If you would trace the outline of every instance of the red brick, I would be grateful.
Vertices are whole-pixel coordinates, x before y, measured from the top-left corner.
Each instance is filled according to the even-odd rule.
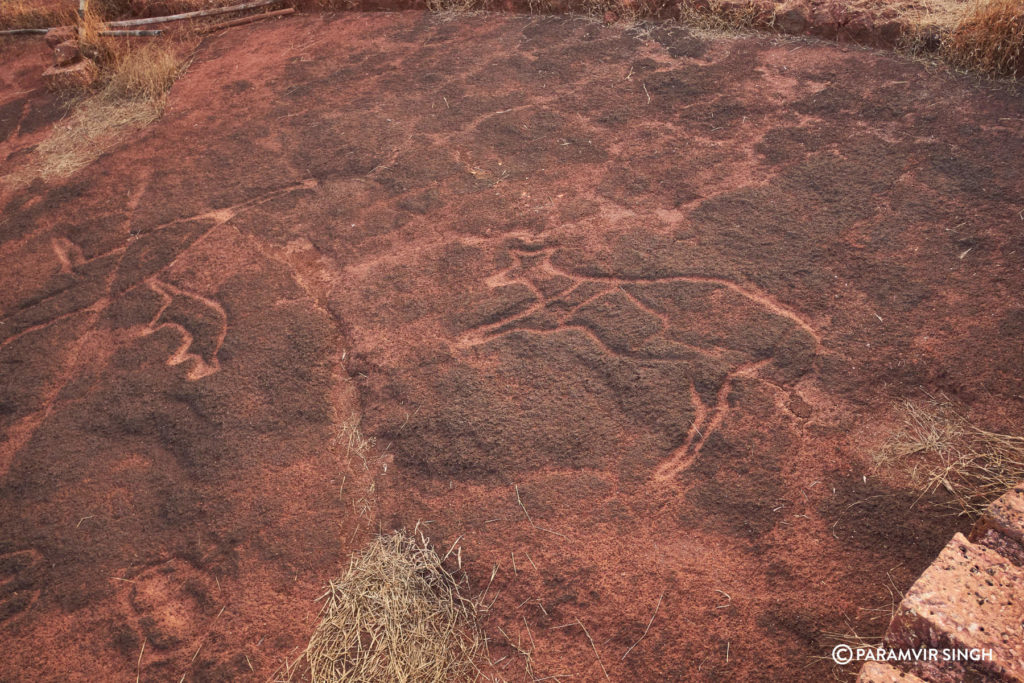
[[[991,504],[984,513],[972,532],[972,538],[979,536],[989,529],[993,529],[1019,544],[1024,545],[1024,484],[1020,484]]]
[[[977,537],[972,533],[971,541],[990,549],[995,551],[1018,566],[1024,567],[1024,546],[993,529],[987,529],[984,533]]]
[[[997,681],[1024,682],[1024,598],[1024,570],[992,550],[970,542],[959,532],[906,594],[886,634],[886,643],[894,647],[974,648],[992,650],[992,659],[987,661],[941,662],[914,665],[914,672],[930,681],[960,681],[972,673]]]

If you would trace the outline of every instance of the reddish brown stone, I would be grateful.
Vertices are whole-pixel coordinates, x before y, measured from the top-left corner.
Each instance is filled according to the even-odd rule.
[[[875,41],[878,45],[892,47],[898,44],[903,34],[903,25],[897,20],[890,19],[876,22],[874,29]]]
[[[50,89],[60,91],[70,89],[74,90],[87,88],[95,82],[98,76],[98,68],[93,60],[83,59],[79,62],[66,66],[55,66],[44,71],[43,77]]]
[[[54,65],[59,67],[69,65],[81,58],[82,54],[77,40],[70,40],[57,45],[54,49]]]
[[[803,7],[797,6],[789,9],[776,16],[775,23],[775,27],[781,32],[794,35],[803,33],[808,24],[809,18],[807,10]]]
[[[830,7],[822,6],[813,10],[807,30],[810,34],[825,38],[835,38],[839,29],[839,22]]]
[[[80,46],[80,48],[84,57],[91,60],[95,61],[99,61],[100,55],[99,50],[93,45],[85,44]]]
[[[843,27],[839,36],[841,40],[847,40],[864,45],[873,44],[874,40],[874,21],[870,14],[866,13],[860,13],[848,21]]]
[[[979,661],[950,662],[942,660],[915,665],[915,672],[935,681],[958,681],[969,675],[987,676],[996,681],[1024,681],[1024,602],[1019,600],[1020,587],[1024,585],[1024,571],[993,551],[972,543],[959,532],[906,594],[886,634],[886,643],[893,647],[960,648],[991,652],[990,658]]]
[[[74,27],[68,26],[51,28],[44,36],[44,40],[49,47],[54,48],[63,43],[77,38],[77,33]]]
[[[862,668],[857,679],[857,683],[925,683],[920,678],[911,673],[900,670],[884,662],[866,662]]]

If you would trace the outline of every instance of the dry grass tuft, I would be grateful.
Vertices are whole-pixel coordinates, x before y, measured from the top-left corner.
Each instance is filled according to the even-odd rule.
[[[939,46],[941,37],[948,35],[960,21],[969,7],[968,0],[899,0],[891,5],[897,13],[900,23],[905,27],[899,47],[904,51],[919,56],[934,53]]]
[[[719,34],[744,33],[755,29],[769,30],[774,26],[775,16],[751,2],[743,3],[730,2],[723,0],[698,0],[694,2],[680,2],[679,7],[679,19],[683,24],[696,29],[698,33]]]
[[[899,406],[903,416],[903,426],[875,456],[876,466],[898,465],[909,473],[912,484],[923,496],[943,488],[952,495],[963,514],[976,515],[981,513],[987,505],[1024,479],[1024,438],[987,431],[969,423],[945,399],[935,399],[925,402],[906,401]]]
[[[146,101],[162,106],[167,94],[184,67],[184,62],[179,54],[178,48],[165,42],[150,42],[135,50],[118,53],[105,90],[108,97]]]
[[[29,0],[0,0],[0,29],[41,28],[48,28],[54,26],[73,23],[74,12],[65,7],[39,6],[39,2],[33,2]]]
[[[177,28],[172,35],[157,39],[135,39],[102,35],[105,25],[101,16],[90,9],[78,23],[79,41],[83,54],[97,62],[101,69],[102,76],[101,81],[105,95],[109,98],[143,99],[161,103],[173,83],[183,70],[187,60],[182,56],[190,52],[199,43],[194,34]]]
[[[597,18],[605,18],[610,11],[618,22],[628,26],[653,19],[661,15],[668,4],[667,0],[583,0],[582,5],[584,13]]]
[[[35,28],[48,28],[54,26],[74,23],[75,13],[66,7],[40,6],[30,0],[3,0],[0,4],[0,29]]]
[[[480,0],[426,0],[426,6],[429,11],[440,14],[449,14],[464,13],[483,9],[484,3]]]
[[[133,11],[133,4],[131,0],[88,0],[87,5],[88,11],[106,20],[113,20],[127,16]]]
[[[1024,3],[1019,0],[980,0],[959,22],[943,43],[942,55],[956,67],[977,70],[994,75],[1015,79],[1024,75]]]
[[[39,144],[35,151],[35,163],[23,170],[15,180],[30,180],[36,177],[46,178],[67,176],[92,162],[107,150],[122,141],[125,134],[141,128],[159,117],[161,110],[157,104],[147,101],[117,101],[98,95],[83,100],[76,105],[69,116],[54,126],[54,130],[48,138]]]
[[[484,641],[477,624],[477,605],[461,595],[461,581],[443,566],[443,559],[434,551],[425,537],[415,529],[413,534],[398,532],[376,538],[367,548],[352,559],[346,573],[327,587],[320,622],[310,640],[305,655],[312,683],[394,683],[438,683],[473,680],[478,670],[475,661],[484,650]]]

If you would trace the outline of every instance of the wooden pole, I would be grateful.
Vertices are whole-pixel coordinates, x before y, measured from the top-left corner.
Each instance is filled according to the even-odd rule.
[[[99,32],[99,35],[106,36],[158,36],[162,34],[163,30],[107,30]]]
[[[215,8],[159,17],[107,22],[106,26],[110,28],[120,28],[168,22],[239,11],[278,3],[283,0],[257,0],[233,6]]]
[[[175,21],[197,17],[208,16],[233,12],[276,4],[283,0],[255,0],[255,1],[227,7],[216,8],[160,17],[108,22],[104,26],[109,30],[100,32],[104,35],[114,35],[137,36],[160,35],[163,31],[119,31],[121,28]],[[0,30],[0,35],[37,34],[46,34],[52,27],[50,28],[24,28]],[[284,16],[293,12],[280,9],[279,11],[264,13],[268,16]],[[247,17],[243,18],[253,22],[264,17],[256,14],[256,18]],[[80,1],[80,11],[84,12],[86,5],[85,0]],[[223,22],[224,26],[215,25],[220,28],[225,28],[230,25],[239,25],[228,22]]]
[[[246,24],[269,18],[289,15],[295,12],[294,8],[288,8],[280,10],[252,15],[202,27],[199,30],[200,33],[207,33],[222,29]]]

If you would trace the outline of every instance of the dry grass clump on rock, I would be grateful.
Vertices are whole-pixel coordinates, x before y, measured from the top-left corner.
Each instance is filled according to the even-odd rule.
[[[136,49],[118,54],[104,91],[108,97],[137,100],[149,102],[162,108],[166,95],[182,70],[184,63],[176,46],[163,42],[151,42]]]
[[[429,11],[440,14],[461,13],[469,12],[483,9],[484,2],[476,0],[426,0],[426,6]]]
[[[969,8],[967,0],[900,0],[892,5],[898,16],[903,29],[898,48],[909,54],[923,57],[934,53],[938,48],[942,39],[954,29]]]
[[[978,515],[990,503],[1024,479],[1024,437],[991,432],[975,426],[955,411],[948,401],[937,399],[924,402],[906,401],[899,406],[903,421],[901,429],[875,454],[876,465],[897,465],[907,472],[913,485],[923,495],[943,489],[952,495],[963,514]]]
[[[736,2],[728,0],[697,0],[692,2],[680,2],[679,7],[679,18],[681,22],[701,32],[713,34],[724,33],[747,32],[755,29],[770,30],[775,24],[775,15],[752,2]]]
[[[443,566],[443,561],[420,532],[399,532],[377,537],[367,548],[353,558],[346,573],[327,587],[320,621],[304,653],[313,683],[440,683],[473,680],[477,672],[476,659],[484,649],[482,636],[476,622],[476,604],[461,595],[461,582]]]
[[[585,14],[606,20],[610,19],[627,25],[653,19],[661,15],[668,3],[667,0],[582,0],[581,9]]]
[[[198,42],[188,30],[177,30],[171,37],[136,39],[131,39],[101,34],[107,29],[101,16],[90,9],[77,24],[78,38],[83,54],[97,62],[101,69],[100,87],[106,87],[106,95],[161,101],[182,70],[186,61],[183,55],[190,53]]]
[[[995,75],[1015,79],[1024,75],[1024,0],[980,0],[960,21],[943,43],[942,51],[945,58],[957,67],[978,70]]]

